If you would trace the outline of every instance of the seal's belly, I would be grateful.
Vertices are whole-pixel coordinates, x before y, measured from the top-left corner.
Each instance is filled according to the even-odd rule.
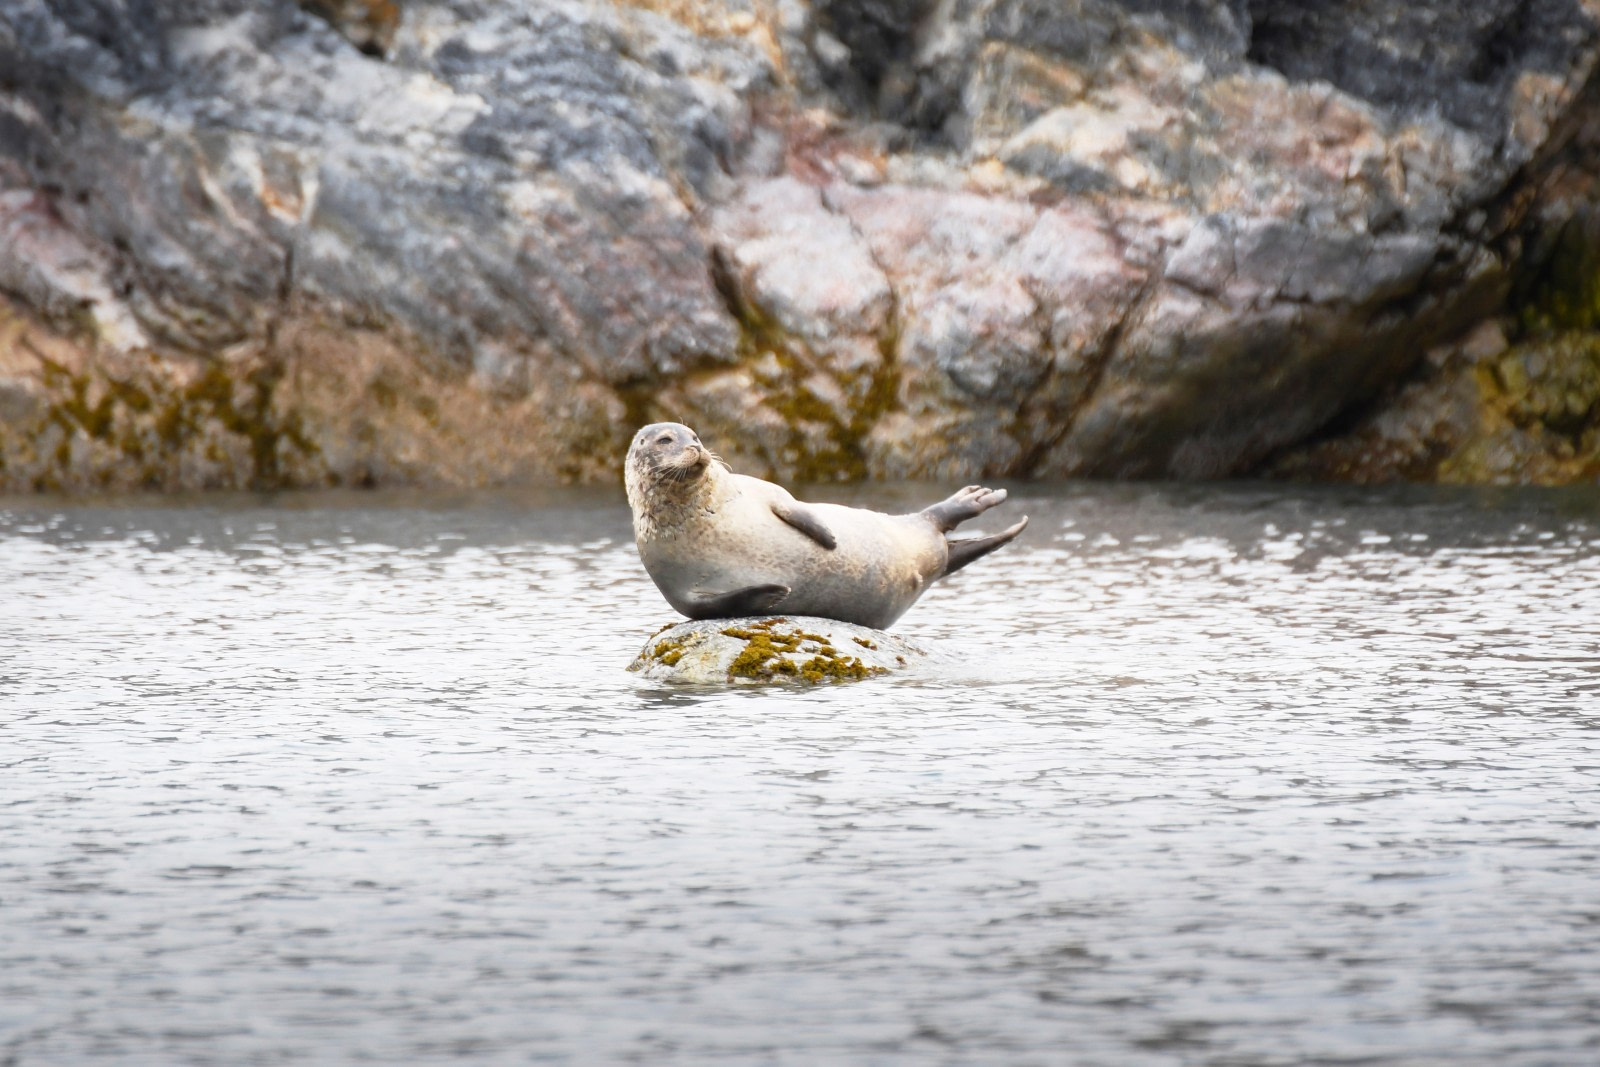
[[[720,507],[702,520],[658,535],[640,549],[648,572],[671,604],[682,613],[693,616],[696,600],[754,586],[783,585],[791,590],[772,613],[821,616],[882,628],[896,620],[943,571],[947,554],[943,535],[918,517],[889,515],[835,505],[812,505],[838,541],[835,549],[826,549],[773,514],[767,501],[743,496],[722,501]]]
[[[784,614],[823,616],[880,628],[887,626],[907,610],[943,570],[946,557],[944,537],[929,524],[909,517],[896,517],[833,505],[812,505],[838,540],[835,549],[827,550],[765,510],[743,517],[745,523],[762,522],[763,536],[754,548],[749,537],[736,539],[717,552],[719,564],[706,569],[705,580],[726,581],[735,577],[739,587],[772,583],[790,586],[791,592],[774,610]],[[705,590],[723,593],[727,588]]]

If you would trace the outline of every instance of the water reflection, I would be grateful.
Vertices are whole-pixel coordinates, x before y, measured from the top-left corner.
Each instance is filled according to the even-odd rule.
[[[239,1063],[306,1061],[1018,1063],[1590,1063],[1600,1006],[1600,719],[1600,501],[1594,494],[1318,491],[1232,487],[1016,487],[1008,508],[1034,517],[1025,539],[933,591],[896,629],[946,654],[920,675],[810,692],[682,691],[639,683],[620,668],[669,614],[636,562],[625,513],[611,495],[302,497],[74,506],[11,501],[0,518],[0,1063]],[[841,494],[919,506],[939,491],[891,485]]]

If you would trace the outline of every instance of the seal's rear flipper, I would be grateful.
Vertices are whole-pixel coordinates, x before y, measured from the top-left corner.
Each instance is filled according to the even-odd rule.
[[[721,594],[705,594],[696,596],[692,605],[693,611],[684,613],[695,619],[724,618],[767,614],[790,593],[790,587],[782,584],[764,584],[744,588]]]
[[[1008,543],[1021,533],[1027,525],[1028,520],[1025,516],[1018,523],[999,533],[982,537],[951,540],[947,542],[948,552],[948,561],[943,573],[947,575],[955,572],[972,562],[990,553]]]
[[[1007,495],[1005,489],[993,490],[980,486],[968,486],[941,502],[930,506],[920,513],[931,521],[940,532],[949,532],[962,522],[972,518],[1003,502]]]

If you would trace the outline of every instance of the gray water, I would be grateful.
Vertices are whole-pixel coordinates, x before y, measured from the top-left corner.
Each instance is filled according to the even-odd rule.
[[[617,1063],[664,1064],[1600,1064],[1600,493],[1323,492],[1286,487],[1019,487],[998,516],[1032,514],[1024,539],[936,588],[896,629],[945,657],[918,675],[807,691],[685,690],[640,682],[622,668],[671,613],[642,573],[618,495],[314,496],[86,505],[0,501],[0,1064]],[[862,489],[842,499],[892,508],[936,499],[935,487]]]

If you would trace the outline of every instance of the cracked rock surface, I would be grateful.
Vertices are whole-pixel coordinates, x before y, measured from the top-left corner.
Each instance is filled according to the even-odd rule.
[[[743,469],[789,480],[870,477],[1217,477],[1275,468],[1321,474],[1384,466],[1351,458],[1381,425],[1417,426],[1416,397],[1466,394],[1419,385],[1445,364],[1425,352],[1473,351],[1511,331],[1525,275],[1551,276],[1547,252],[1594,198],[1592,185],[1565,179],[1599,111],[1600,4],[1592,0],[1300,4],[1286,0],[533,0],[317,0],[0,0],[0,488],[32,489],[612,480],[636,425],[664,417],[693,424]],[[1573,347],[1547,344],[1538,359],[1474,358],[1537,371]],[[1433,444],[1411,442],[1401,473],[1418,474]],[[1593,421],[1563,394],[1538,409]],[[1361,423],[1345,444],[1328,444],[1329,429]]]

